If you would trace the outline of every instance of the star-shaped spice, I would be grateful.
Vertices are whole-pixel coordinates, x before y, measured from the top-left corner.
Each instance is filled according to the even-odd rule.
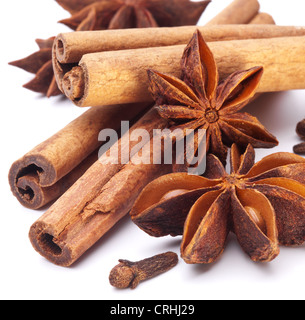
[[[83,1],[77,0],[56,0],[62,7],[70,12],[72,16],[68,19],[59,21],[74,30],[89,30],[114,29],[136,28],[157,27],[167,27],[187,25],[196,25],[201,15],[211,1],[205,1],[193,2],[189,0],[102,0],[98,1],[94,0],[87,0]]]
[[[48,97],[59,95],[61,93],[57,85],[54,75],[52,64],[52,48],[54,37],[49,37],[51,38],[45,40],[37,39],[36,42],[39,47],[39,51],[36,52],[23,59],[11,62],[9,64],[23,69],[28,72],[36,74],[35,78],[23,86],[28,89],[45,95]]]
[[[246,113],[239,112],[253,96],[259,84],[263,71],[263,67],[255,67],[245,71],[237,71],[220,83],[216,62],[211,51],[198,30],[186,48],[181,61],[182,75],[181,79],[154,71],[148,70],[151,91],[161,117],[172,120],[172,129],[205,129],[207,137],[207,150],[220,158],[223,163],[227,160],[227,148],[236,143],[240,146],[246,147],[249,143],[258,148],[270,148],[275,146],[279,143],[274,136],[268,132],[256,118]]]
[[[254,165],[255,153],[253,147],[249,144],[243,155],[234,143],[231,150],[231,174],[227,174],[221,162],[212,154],[208,155],[207,172],[206,177],[177,173],[169,174],[161,177],[148,184],[140,195],[131,211],[132,220],[142,229],[149,234],[156,237],[168,235],[183,235],[181,247],[181,256],[188,263],[212,263],[220,256],[224,249],[227,237],[230,231],[234,232],[241,246],[253,261],[267,262],[275,258],[279,253],[279,245],[301,245],[305,240],[305,158],[291,153],[276,153],[266,157]]]

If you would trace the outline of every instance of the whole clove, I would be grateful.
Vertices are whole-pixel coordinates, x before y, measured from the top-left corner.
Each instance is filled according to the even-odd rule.
[[[178,257],[176,253],[170,252],[166,252],[137,262],[133,262],[126,260],[119,260],[120,263],[111,270],[109,277],[110,284],[115,287],[121,289],[129,288],[133,289],[137,287],[139,283],[143,281],[157,276],[171,269],[177,265],[178,261]]]

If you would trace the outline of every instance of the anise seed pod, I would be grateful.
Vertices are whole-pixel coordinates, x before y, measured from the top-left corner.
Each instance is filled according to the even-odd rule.
[[[148,184],[137,199],[130,213],[134,223],[151,236],[182,235],[181,254],[183,259],[188,263],[210,263],[215,261],[223,252],[229,232],[234,232],[241,246],[253,261],[267,262],[275,258],[279,253],[279,245],[302,245],[305,240],[305,158],[289,153],[275,153],[266,157],[254,164],[254,150],[250,143],[243,155],[235,144],[231,147],[231,174],[227,173],[219,159],[213,155],[208,155],[208,173],[206,177],[177,173],[169,174],[161,177]]]

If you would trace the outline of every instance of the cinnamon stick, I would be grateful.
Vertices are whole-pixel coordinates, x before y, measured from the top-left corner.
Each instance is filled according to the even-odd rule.
[[[276,24],[273,18],[270,14],[264,12],[260,12],[248,23],[251,24],[259,24],[257,25],[264,24],[270,24],[270,25],[274,24],[274,25]]]
[[[131,162],[125,165],[120,164],[104,164],[102,158],[94,163],[76,183],[49,208],[50,209],[32,225],[29,235],[33,247],[43,256],[53,263],[62,266],[69,266],[119,221],[124,216],[129,212],[137,196],[147,183],[159,176],[171,172],[171,165],[140,164],[136,165]],[[154,108],[144,116],[131,128],[131,132],[140,128],[145,129],[151,134],[155,128],[164,128],[167,122],[159,116]],[[124,136],[109,150],[121,150],[122,146],[130,151],[134,150],[135,142],[125,143],[128,137]]]
[[[105,51],[109,51],[156,46],[165,46],[177,44],[183,44],[188,42],[189,38],[194,33],[194,28],[183,27],[173,28],[153,28],[149,32],[149,28],[141,29],[136,29],[135,33],[130,30],[116,30],[90,31],[63,33],[59,34],[55,40],[53,51],[59,63],[77,63],[84,54]],[[217,25],[221,19],[222,24],[246,24],[258,14],[259,4],[257,0],[235,0],[230,6],[222,11],[219,16],[208,23],[208,25]],[[244,10],[247,14],[242,14]]]
[[[272,19],[271,15],[263,16],[259,14],[250,22],[257,24],[259,19],[263,19],[264,23],[269,22],[267,25],[262,25],[254,26],[250,24],[246,25],[226,25],[204,26],[189,26],[166,28],[129,29],[74,32],[62,33],[57,36],[54,42],[53,51],[58,62],[63,64],[70,63],[78,63],[84,54],[101,52],[154,47],[169,46],[173,45],[186,44],[197,29],[203,34],[207,42],[232,40],[245,39],[266,38],[304,35],[304,30],[291,26],[276,26],[272,25]]]
[[[98,54],[102,52],[154,47],[187,44],[187,43],[197,28],[204,34],[206,42],[235,40],[268,38],[305,35],[305,29],[300,27],[268,25],[255,25],[262,23],[273,23],[272,16],[259,14],[249,25],[227,25],[203,27],[189,26],[184,27],[164,28],[133,29],[113,30],[78,32],[67,33],[58,35],[54,42],[53,53],[53,66],[56,80],[60,89],[64,92],[64,88],[68,88],[62,82],[66,73],[79,64],[82,57],[87,54]],[[73,77],[73,71],[69,78],[81,80],[79,77]]]
[[[115,51],[84,55],[77,71],[84,80],[83,86],[84,90],[81,98],[69,98],[79,107],[117,104],[120,100],[124,103],[131,103],[150,100],[146,70],[152,69],[180,77],[180,59],[185,49],[184,45]],[[216,59],[221,80],[237,70],[244,70],[256,66],[264,66],[264,74],[257,92],[271,92],[305,88],[305,74],[299,71],[305,66],[305,36],[289,37],[266,39],[237,40],[217,42],[210,42],[209,45]],[[70,77],[69,72],[64,76],[63,86]]]
[[[103,143],[98,140],[99,131],[105,128],[110,128],[117,130],[120,128],[121,120],[132,120],[149,104],[136,104],[125,106],[117,106],[113,108],[101,107],[88,110],[57,133],[37,146],[18,160],[13,163],[9,172],[9,181],[12,192],[23,206],[33,209],[38,209],[55,199],[65,192],[97,159],[98,155],[96,149]]]
[[[223,10],[206,24],[207,26],[211,25],[232,24],[237,24],[241,23],[243,24],[247,24],[257,15],[260,8],[260,3],[256,0],[235,0]],[[239,20],[242,19],[243,21]]]

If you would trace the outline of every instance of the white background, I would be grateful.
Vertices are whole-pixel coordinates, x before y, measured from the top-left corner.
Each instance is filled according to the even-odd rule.
[[[294,248],[281,248],[281,252],[277,259],[268,264],[253,263],[243,252],[232,235],[229,240],[223,256],[215,263],[209,266],[187,265],[180,259],[178,266],[171,271],[152,280],[144,282],[135,290],[118,290],[110,286],[108,279],[109,272],[119,259],[138,260],[170,250],[179,253],[180,238],[169,237],[158,239],[150,237],[139,229],[126,217],[69,269],[53,265],[34,251],[28,238],[28,232],[31,225],[44,211],[25,210],[11,194],[7,180],[7,174],[11,164],[20,157],[85,111],[58,97],[48,99],[21,87],[34,77],[30,74],[7,64],[10,61],[22,58],[37,50],[34,40],[38,38],[46,38],[71,30],[56,22],[69,16],[54,0],[16,0],[2,3],[1,26],[0,76],[1,82],[1,148],[0,183],[1,193],[0,232],[0,299],[133,299],[301,299],[305,299],[305,246]],[[295,132],[295,124],[305,116],[305,91],[302,90],[271,94],[265,94],[246,110],[255,115],[280,141],[279,146],[271,150],[257,150],[257,161],[271,152],[284,151],[292,152],[292,146],[300,141]],[[261,0],[261,10],[271,14],[278,25],[304,25],[304,1],[296,0]],[[199,23],[204,24],[231,2],[230,0],[213,0]]]

